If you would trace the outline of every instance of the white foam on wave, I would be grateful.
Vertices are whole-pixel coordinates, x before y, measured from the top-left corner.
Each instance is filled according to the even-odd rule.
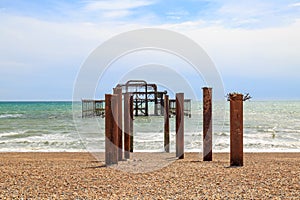
[[[4,119],[2,118],[19,118],[23,116],[23,114],[1,114],[0,117],[0,118]]]
[[[3,137],[17,136],[18,135],[23,134],[27,131],[20,131],[16,132],[14,131],[10,131],[12,132],[8,132],[0,133],[0,138]]]

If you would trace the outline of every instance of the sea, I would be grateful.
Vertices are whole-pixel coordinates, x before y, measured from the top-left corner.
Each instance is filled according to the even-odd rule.
[[[0,102],[0,152],[92,152],[97,151],[103,152],[105,148],[105,119],[100,117],[88,118],[81,118],[81,102]],[[244,103],[244,152],[300,152],[300,101],[248,101]],[[164,150],[163,121],[163,117],[153,116],[148,117],[134,117],[134,151],[139,152],[161,152]],[[224,102],[221,107],[218,102],[213,104],[213,152],[229,152],[230,146],[229,102]],[[186,117],[184,124],[184,140],[186,152],[202,152],[202,102],[193,102],[191,118]],[[171,151],[175,152],[175,118],[171,116],[170,123],[170,147]]]

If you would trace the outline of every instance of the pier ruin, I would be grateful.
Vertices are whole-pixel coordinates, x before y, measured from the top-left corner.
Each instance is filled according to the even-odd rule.
[[[141,80],[131,80],[124,84],[118,84],[113,90],[113,94],[105,94],[105,100],[82,100],[82,118],[102,116],[100,117],[105,117],[105,160],[106,166],[116,164],[124,158],[129,160],[131,151],[133,153],[133,116],[164,116],[164,146],[165,152],[170,152],[170,124],[169,120],[170,116],[175,116],[176,134],[175,142],[176,156],[179,159],[184,159],[184,116],[191,117],[191,99],[184,99],[184,93],[176,93],[176,99],[170,99],[166,91],[158,91],[156,84],[149,84],[145,81]],[[230,166],[243,166],[243,102],[251,97],[236,93],[232,93],[228,95],[228,101],[230,101]],[[204,87],[203,90],[203,161],[212,161],[212,88]],[[123,145],[123,136],[124,138],[124,148]],[[122,129],[124,122],[124,129]]]
[[[167,91],[158,91],[157,85],[152,83],[148,83],[143,80],[130,80],[123,84],[118,84],[115,88],[122,87],[122,92],[123,98],[126,93],[129,93],[133,98],[133,108],[134,116],[164,116],[164,99],[167,94]],[[82,118],[95,117],[105,117],[105,100],[98,100],[82,99]],[[190,117],[191,117],[191,99],[184,99],[184,115]],[[176,99],[169,99],[169,116],[175,116],[176,110]]]

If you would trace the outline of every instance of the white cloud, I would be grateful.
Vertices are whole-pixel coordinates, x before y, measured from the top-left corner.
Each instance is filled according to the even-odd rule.
[[[291,7],[300,7],[300,2],[295,3],[288,5]]]
[[[224,27],[217,21],[213,23],[209,23],[206,21],[199,20],[197,21],[191,21],[175,24],[163,24],[155,27],[170,29],[185,34],[200,44],[210,55],[222,72],[229,73],[236,73],[247,76],[262,76],[268,73],[277,76],[284,74],[288,76],[295,76],[299,70],[294,68],[300,65],[299,53],[300,45],[299,34],[300,36],[300,20],[287,26],[282,27],[251,30],[238,28],[234,29]],[[9,67],[15,69],[29,66],[39,68],[52,65],[58,68],[63,67],[67,63],[77,63],[78,67],[93,49],[112,36],[122,32],[140,28],[149,27],[145,24],[139,23],[123,24],[111,23],[113,24],[77,23],[61,23],[49,22],[26,17],[6,16],[6,17],[1,16],[2,25],[0,28],[0,51],[2,52],[0,56],[0,63],[1,67]]]
[[[132,13],[130,11],[126,10],[115,10],[108,12],[104,12],[102,16],[106,18],[119,18],[128,16]]]
[[[39,69],[51,66],[58,68],[67,63],[72,63],[72,61],[80,58],[84,59],[87,53],[97,46],[106,34],[105,30],[98,29],[93,25],[81,23],[76,24],[74,23],[57,23],[44,21],[27,17],[5,16],[1,15],[0,38],[0,46],[1,56],[0,54],[1,68],[6,67],[14,69],[20,68],[21,65],[16,65],[16,63],[22,63],[28,67],[29,66]],[[22,70],[26,70],[23,66]]]
[[[180,11],[176,11],[168,12],[166,13],[167,17],[168,18],[174,20],[179,20],[188,15],[189,15],[189,12],[184,10]]]
[[[229,27],[257,28],[275,27],[289,24],[294,22],[293,20],[298,17],[300,17],[299,11],[297,7],[299,3],[289,4],[289,1],[262,1],[258,0],[246,1],[235,1],[237,0],[222,1],[214,0],[218,2],[221,6],[215,10],[215,16],[220,20],[222,20],[223,25]]]
[[[136,8],[146,6],[153,4],[153,1],[139,0],[121,0],[123,1],[117,0],[103,0],[99,1],[87,1],[87,3],[85,7],[85,10],[89,11],[113,10],[124,10]]]
[[[1,25],[0,30],[0,74],[7,74],[6,79],[14,79],[14,73],[21,74],[26,71],[31,71],[45,73],[45,68],[53,67],[53,71],[60,74],[67,68],[73,67],[76,72],[84,60],[94,48],[113,36],[123,32],[139,28],[154,27],[170,29],[186,35],[197,42],[204,48],[220,70],[224,74],[240,77],[248,76],[253,78],[258,77],[300,77],[300,60],[299,56],[300,44],[300,20],[295,17],[291,18],[292,23],[271,27],[262,27],[258,29],[233,28],[224,23],[228,19],[218,18],[214,20],[198,19],[176,23],[162,23],[155,25],[151,20],[156,17],[159,22],[159,16],[150,16],[144,20],[136,19],[118,20],[123,17],[131,15],[134,8],[150,5],[151,1],[127,1],[103,1],[102,4],[90,1],[83,14],[89,15],[88,10],[93,11],[104,17],[103,21],[84,22],[80,21],[66,22],[58,22],[28,17],[5,14],[0,14]],[[225,7],[221,9],[222,15],[232,17],[230,20],[236,24],[257,24],[263,18],[260,14],[265,8],[249,8],[250,12],[244,11],[248,6]],[[177,16],[175,12],[169,15]],[[51,76],[49,82],[54,81]],[[73,82],[73,76],[69,81]],[[23,81],[20,76],[19,82]],[[151,13],[155,15],[153,11],[145,14]],[[243,16],[233,18],[232,16]]]
[[[117,19],[121,19],[125,17],[127,17],[135,13],[134,9],[150,5],[154,3],[153,1],[145,0],[121,0],[123,1],[115,0],[103,0],[99,1],[86,1],[84,2],[85,4],[81,10],[84,15],[92,15],[97,16],[98,19],[103,21],[104,20],[111,19],[109,20]]]
[[[237,28],[236,29],[223,27],[216,23],[210,26],[204,26],[202,25],[191,27],[186,26],[187,22],[182,24],[163,25],[159,27],[175,30],[182,33],[194,40],[204,48],[223,74],[245,77],[278,77],[282,76],[287,77],[299,77],[300,73],[300,60],[299,56],[300,42],[299,38],[300,32],[300,19],[294,23],[287,26],[282,27],[259,29],[254,30]],[[194,24],[192,21],[190,24]]]

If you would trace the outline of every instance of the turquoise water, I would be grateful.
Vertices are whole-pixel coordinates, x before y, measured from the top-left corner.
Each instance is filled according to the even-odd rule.
[[[104,119],[100,118],[81,119],[81,104],[69,102],[0,102],[0,151],[4,152],[9,151],[104,151]],[[266,101],[258,102],[252,101],[244,103],[244,150],[250,152],[300,152],[300,101]],[[135,151],[163,151],[163,117],[137,117],[134,121],[134,147]],[[229,104],[225,101],[225,109],[217,103],[214,104],[213,139],[213,147],[214,151],[229,152]],[[185,151],[196,151],[200,152],[202,149],[202,103],[193,103],[192,110],[192,118],[185,118]],[[175,151],[175,119],[171,118],[170,124],[171,136],[171,150]]]

